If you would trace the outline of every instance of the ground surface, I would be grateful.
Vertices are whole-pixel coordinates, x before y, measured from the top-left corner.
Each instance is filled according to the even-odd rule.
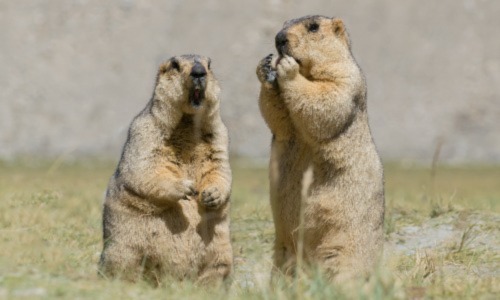
[[[113,164],[94,162],[69,164],[26,162],[12,164],[0,163],[0,298],[70,298],[93,299],[112,298],[177,299],[181,297],[205,299],[209,298],[252,299],[323,299],[348,297],[365,299],[432,298],[444,298],[497,299],[500,294],[500,184],[500,167],[437,168],[432,176],[430,170],[423,168],[406,168],[390,165],[386,167],[386,195],[387,200],[385,257],[380,272],[368,283],[348,290],[328,285],[319,274],[314,273],[295,282],[271,289],[268,283],[273,239],[273,227],[268,199],[267,170],[242,161],[233,164],[234,174],[232,217],[232,235],[235,258],[234,280],[230,290],[206,292],[187,283],[168,283],[157,289],[143,283],[133,285],[122,282],[101,280],[96,274],[96,266],[101,248],[101,204],[107,181],[113,170]]]

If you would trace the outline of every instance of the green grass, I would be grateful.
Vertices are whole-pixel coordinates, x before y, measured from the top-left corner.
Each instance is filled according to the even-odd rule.
[[[388,200],[388,204],[396,207],[401,206],[407,209],[410,208],[421,210],[423,206],[430,212],[434,205],[443,204],[441,205],[450,204],[459,208],[485,210],[500,213],[500,166],[490,167],[480,167],[476,166],[460,167],[441,166],[436,169],[434,178],[432,178],[430,169],[421,167],[406,168],[391,164],[392,165],[386,166],[386,193]]]
[[[13,163],[0,162],[0,298],[62,298],[103,299],[113,298],[176,299],[182,298],[199,299],[308,299],[355,298],[364,299],[433,298],[479,298],[494,299],[500,292],[498,271],[485,268],[499,262],[498,248],[480,248],[478,233],[498,233],[499,229],[495,218],[500,212],[500,167],[438,167],[432,180],[429,168],[406,168],[391,164],[386,167],[386,230],[388,242],[405,226],[419,226],[435,220],[435,227],[449,218],[455,229],[463,233],[454,244],[411,254],[388,255],[376,276],[367,283],[355,283],[353,288],[341,288],[328,284],[318,271],[311,270],[309,275],[292,282],[278,284],[272,288],[268,283],[274,234],[271,213],[268,201],[268,182],[266,168],[239,161],[233,162],[232,235],[235,258],[234,282],[228,290],[205,291],[188,283],[167,282],[159,288],[153,288],[145,283],[131,284],[124,282],[103,280],[97,276],[96,267],[101,248],[101,206],[107,182],[114,169],[114,163],[93,161],[89,162],[57,163],[34,161],[20,161]]]

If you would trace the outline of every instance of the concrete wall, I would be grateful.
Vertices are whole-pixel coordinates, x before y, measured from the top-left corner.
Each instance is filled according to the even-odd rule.
[[[231,149],[234,154],[262,158],[268,156],[270,135],[260,116],[257,103],[259,85],[255,75],[255,66],[262,57],[274,51],[274,36],[285,20],[308,14],[321,14],[343,18],[350,32],[355,56],[367,76],[370,120],[377,145],[385,161],[430,161],[438,143],[442,140],[441,160],[449,162],[500,162],[500,2],[483,0],[339,1],[324,0],[308,1],[259,0],[236,1],[83,0],[0,0],[0,159],[7,159],[22,155],[33,155],[46,157],[92,155],[117,158],[130,121],[150,98],[157,66],[163,60],[176,54],[197,53],[210,56],[213,61],[212,65],[222,85],[222,113],[231,134]]]

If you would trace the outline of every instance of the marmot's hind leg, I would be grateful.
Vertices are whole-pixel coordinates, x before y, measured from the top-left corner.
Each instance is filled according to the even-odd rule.
[[[199,273],[198,281],[197,282],[204,286],[211,286],[215,287],[220,285],[225,282],[228,282],[229,276],[232,270],[233,260],[232,248],[229,236],[229,232],[216,232],[212,237],[213,239],[208,245],[206,252],[204,261],[205,263]]]
[[[145,258],[138,250],[126,245],[115,243],[106,246],[101,255],[99,266],[99,272],[102,276],[110,278],[120,278],[128,281],[135,282],[142,278],[144,272],[145,262]]]
[[[314,249],[310,249],[308,254],[316,264],[324,270],[325,276],[334,282],[340,283],[348,281],[359,275],[359,268],[362,263],[363,265],[363,258],[356,255],[357,252],[352,243],[352,237],[344,233],[333,230],[328,234],[326,234],[320,239],[324,241],[318,245]]]
[[[297,261],[296,254],[289,248],[280,243],[276,243],[273,258],[274,265],[273,270],[273,276],[280,275],[293,276],[296,271],[296,265]]]

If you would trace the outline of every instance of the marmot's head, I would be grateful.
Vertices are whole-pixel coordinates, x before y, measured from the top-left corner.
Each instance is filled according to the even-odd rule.
[[[182,55],[173,57],[161,65],[158,72],[155,93],[155,98],[164,101],[172,101],[179,105],[184,113],[194,114],[209,107],[213,107],[218,105],[218,97],[220,90],[218,83],[213,74],[211,68],[211,60],[207,57],[196,55]]]
[[[276,36],[275,41],[277,50],[280,56],[288,55],[294,58],[299,64],[301,68],[301,73],[309,74],[312,68],[316,66],[326,66],[336,62],[343,61],[351,58],[349,38],[342,20],[337,18],[333,18],[317,16],[306,16],[301,18],[289,20],[285,22],[283,28]]]

